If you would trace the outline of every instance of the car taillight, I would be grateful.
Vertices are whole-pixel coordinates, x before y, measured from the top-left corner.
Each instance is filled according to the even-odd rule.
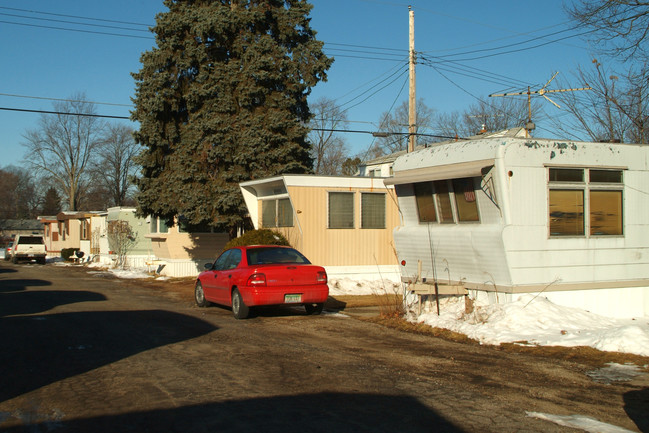
[[[265,274],[261,273],[257,273],[250,276],[247,283],[248,286],[266,286],[266,279]]]
[[[326,284],[327,282],[327,275],[325,271],[319,271],[317,274],[316,280],[318,283],[322,283]]]

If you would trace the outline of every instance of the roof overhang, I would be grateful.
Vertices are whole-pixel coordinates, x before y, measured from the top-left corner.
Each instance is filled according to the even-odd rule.
[[[384,180],[385,185],[397,185],[448,179],[481,176],[483,167],[493,166],[495,163],[495,159],[486,159],[484,160],[470,161],[461,163],[438,166],[430,166],[406,170],[395,172],[395,176]]]

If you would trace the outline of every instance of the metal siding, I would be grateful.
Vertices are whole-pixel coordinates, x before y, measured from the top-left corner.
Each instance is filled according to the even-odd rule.
[[[634,145],[563,142],[552,140],[518,139],[480,140],[436,146],[401,157],[395,162],[394,171],[420,169],[427,166],[432,170],[441,165],[495,157],[496,168],[502,170],[494,178],[499,202],[509,200],[510,214],[495,219],[493,209],[484,204],[484,194],[478,194],[482,223],[475,225],[452,225],[430,224],[432,230],[418,223],[416,205],[410,185],[396,186],[403,215],[403,226],[395,231],[395,242],[401,258],[406,258],[408,262],[402,276],[413,277],[416,273],[417,259],[422,260],[425,277],[432,277],[431,253],[434,249],[437,278],[447,278],[444,272],[451,273],[451,280],[464,280],[476,285],[547,284],[559,279],[564,283],[591,281],[611,281],[616,279],[645,278],[649,277],[649,197],[648,148]],[[626,167],[624,202],[625,236],[618,238],[581,238],[549,239],[547,223],[547,167],[555,166],[602,167]]]
[[[396,261],[391,245],[392,241],[391,231],[399,224],[398,213],[395,202],[390,196],[390,191],[383,188],[363,188],[317,187],[313,186],[305,187],[295,187],[289,186],[289,193],[298,219],[303,232],[302,236],[303,242],[302,252],[314,263],[325,266],[395,265]],[[354,192],[354,221],[355,227],[351,229],[328,229],[328,195],[329,191],[337,191]],[[386,192],[386,229],[360,229],[360,192]]]

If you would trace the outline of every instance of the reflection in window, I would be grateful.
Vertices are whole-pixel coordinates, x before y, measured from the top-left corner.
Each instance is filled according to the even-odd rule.
[[[550,218],[550,233],[553,236],[576,235],[584,235],[584,193],[580,190],[565,190],[551,189],[549,196]]]
[[[622,222],[622,191],[610,191],[590,190],[590,235],[623,235]]]
[[[549,168],[549,225],[551,236],[584,236],[587,232],[589,236],[598,236],[623,235],[623,170],[617,170],[570,168]]]
[[[550,182],[583,182],[584,178],[583,169],[577,169],[555,168],[549,168],[549,178]]]

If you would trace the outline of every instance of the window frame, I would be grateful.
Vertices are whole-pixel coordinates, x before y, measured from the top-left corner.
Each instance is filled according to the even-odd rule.
[[[413,184],[413,194],[417,211],[418,222],[421,224],[429,224],[434,223],[442,225],[461,224],[478,224],[482,222],[480,208],[478,205],[478,196],[479,188],[476,187],[476,177],[470,176],[447,179],[443,179],[432,181],[418,182]],[[455,188],[461,181],[470,182],[473,189],[476,219],[465,219],[457,202],[457,194],[462,194],[467,192],[455,191]],[[433,205],[435,217],[435,220],[422,220],[421,213],[421,204]],[[425,195],[417,195],[417,189],[428,189],[431,193],[430,201]]]
[[[624,168],[593,167],[575,167],[547,166],[547,189],[548,193],[547,204],[547,223],[548,237],[552,239],[573,238],[602,238],[625,237],[624,188]],[[552,191],[580,191],[582,198],[582,233],[577,234],[571,233],[564,234],[552,232]],[[593,192],[614,192],[619,198],[617,202],[619,206],[616,210],[615,222],[619,229],[617,233],[594,233],[595,224],[594,203]],[[606,171],[616,175],[607,180],[591,180],[593,173],[604,175],[599,178],[606,178]],[[581,180],[570,179],[570,171],[574,173],[581,171]],[[563,172],[568,175],[563,179],[559,175]]]
[[[289,197],[279,197],[281,198],[263,199],[261,201],[261,226],[264,228],[289,228],[295,226],[293,205]],[[274,217],[272,224],[266,224],[264,219],[266,215],[263,207],[268,206],[272,203]],[[288,212],[284,215],[288,215],[287,224],[280,224],[280,220],[282,222],[286,220],[280,218],[280,211],[283,209],[279,202],[284,202],[288,203]]]

